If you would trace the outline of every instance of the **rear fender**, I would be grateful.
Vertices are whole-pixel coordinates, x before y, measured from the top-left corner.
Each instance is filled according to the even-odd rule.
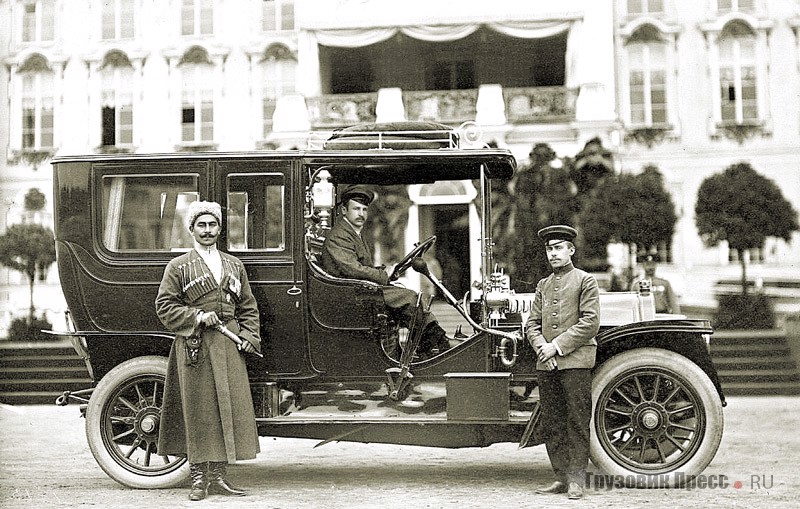
[[[708,339],[714,331],[706,320],[654,320],[656,321],[638,322],[604,330],[597,336],[598,348],[597,353],[596,368],[619,353],[643,347],[652,347],[673,351],[691,360],[707,374],[717,391],[724,407],[726,403],[717,371],[710,356]]]
[[[85,360],[91,379],[96,382],[112,369],[123,362],[133,358],[153,355],[157,356],[168,357],[172,342],[175,336],[167,333],[151,332],[132,332],[119,333],[95,331],[82,331],[64,332],[58,331],[58,336],[70,337],[77,354]]]

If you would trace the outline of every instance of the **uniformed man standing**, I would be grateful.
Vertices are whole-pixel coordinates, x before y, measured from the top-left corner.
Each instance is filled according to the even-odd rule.
[[[225,478],[226,464],[255,457],[260,450],[248,377],[242,352],[260,352],[259,314],[242,261],[228,254],[217,251],[216,245],[221,229],[221,206],[213,202],[198,201],[191,204],[187,213],[187,226],[194,239],[194,249],[170,261],[165,270],[155,303],[157,315],[167,329],[177,334],[170,351],[165,387],[157,454],[186,456],[189,462],[192,485],[189,500],[201,500],[209,493],[240,496],[246,493],[230,485]],[[216,328],[223,325],[240,338],[241,346],[237,345]]]
[[[644,255],[643,262],[644,274],[637,277],[632,281],[630,290],[639,292],[639,282],[643,280],[650,281],[652,294],[654,299],[656,313],[661,313],[680,314],[680,308],[677,296],[671,286],[670,282],[663,278],[656,276],[656,253],[651,252]]]
[[[595,363],[597,345],[595,337],[599,329],[599,291],[597,282],[593,276],[573,266],[572,259],[575,249],[573,242],[577,232],[569,226],[555,225],[540,230],[537,235],[544,241],[548,260],[553,270],[552,274],[538,282],[530,316],[526,324],[526,336],[536,352],[541,406],[546,448],[557,480],[549,487],[538,489],[536,493],[567,493],[570,499],[582,499],[589,456],[592,375],[591,370]]]

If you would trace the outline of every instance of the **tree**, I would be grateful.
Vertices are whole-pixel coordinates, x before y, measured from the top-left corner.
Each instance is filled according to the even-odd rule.
[[[54,234],[49,228],[36,224],[19,224],[10,226],[0,238],[0,264],[23,273],[27,276],[29,281],[30,295],[29,322],[33,323],[35,310],[34,303],[34,286],[37,274],[43,278],[47,269],[56,261],[54,238]]]
[[[510,197],[513,201],[507,235],[498,239],[498,243],[508,249],[503,256],[513,261],[514,287],[519,291],[533,291],[538,281],[550,271],[543,244],[535,235],[538,230],[551,224],[573,224],[574,204],[576,188],[563,165],[556,158],[556,154],[546,143],[537,143],[532,149],[529,163],[520,169],[510,186]],[[507,217],[495,207],[493,219]]]
[[[722,241],[727,241],[729,248],[737,251],[742,269],[741,280],[743,296],[747,293],[746,261],[743,252],[755,248],[762,248],[767,237],[781,238],[789,242],[792,232],[798,230],[797,213],[789,202],[784,198],[780,189],[773,181],[759,174],[746,161],[730,165],[721,173],[710,176],[701,183],[695,208],[696,222],[699,234],[707,246],[716,246]]]
[[[662,175],[655,166],[649,165],[636,175],[626,173],[608,177],[598,183],[594,192],[587,198],[580,215],[579,223],[587,245],[605,248],[609,243],[618,242],[631,246],[635,245],[640,249],[650,249],[662,243],[669,243],[673,235],[677,218],[671,196],[665,188]],[[631,274],[633,268],[629,267]]]

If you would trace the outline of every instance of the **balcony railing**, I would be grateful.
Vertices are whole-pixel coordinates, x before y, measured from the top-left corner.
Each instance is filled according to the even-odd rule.
[[[575,119],[575,96],[565,87],[524,87],[524,88],[503,88],[505,114],[509,124],[570,122]],[[479,89],[428,91],[403,91],[402,96],[405,119],[412,121],[433,121],[449,124],[458,124],[476,119]],[[326,95],[306,99],[312,129],[328,129],[376,121],[377,93]]]
[[[474,120],[476,116],[476,106],[478,94],[478,89],[468,89],[466,90],[424,91],[403,91],[403,101],[405,106],[406,118],[413,121],[434,121],[448,124],[452,123],[457,124],[470,120]]]
[[[550,87],[503,88],[503,93],[506,110],[507,121],[512,124],[529,123],[552,123],[570,121],[575,119],[575,95],[565,87]]]
[[[341,127],[355,124],[376,122],[376,113],[377,93],[360,93],[358,94],[338,94],[307,98],[306,103],[312,128],[321,129]]]

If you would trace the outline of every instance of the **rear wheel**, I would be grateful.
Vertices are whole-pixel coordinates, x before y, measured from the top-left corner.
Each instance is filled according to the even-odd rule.
[[[86,412],[86,434],[91,451],[101,468],[114,480],[128,487],[149,489],[174,487],[182,483],[188,476],[188,464],[185,458],[158,455],[157,446],[167,367],[167,359],[163,357],[149,356],[132,359],[117,366],[101,379],[91,397]]]
[[[641,348],[622,353],[612,358],[597,369],[593,382],[593,418],[590,449],[592,461],[603,473],[616,476],[615,481],[633,487],[668,487],[679,486],[703,471],[712,460],[720,444],[723,428],[723,417],[721,400],[711,380],[694,362],[674,352],[655,348]]]

